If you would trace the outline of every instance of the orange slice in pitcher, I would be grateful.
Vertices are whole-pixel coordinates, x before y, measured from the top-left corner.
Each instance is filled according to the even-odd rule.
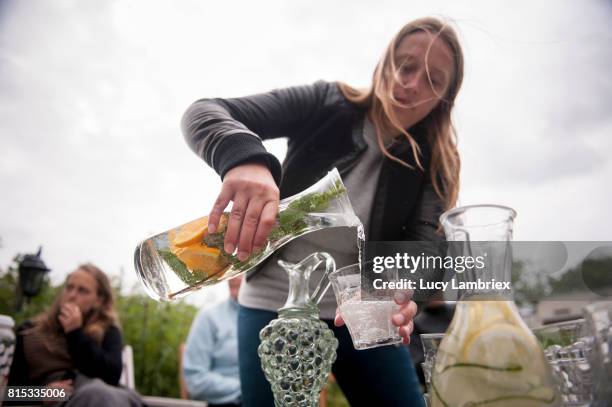
[[[180,248],[202,243],[203,238],[208,234],[208,216],[197,219],[170,231],[168,237],[171,247]],[[227,227],[229,219],[229,213],[223,213],[220,218],[217,233],[224,233]]]
[[[177,229],[175,234],[172,237],[172,245],[180,248],[189,246],[197,243],[201,243],[202,239],[208,230],[208,216],[197,219],[181,226]]]
[[[208,276],[215,274],[222,270],[228,264],[225,258],[221,256],[221,252],[220,249],[214,248],[210,248],[206,246],[198,244],[193,244],[195,245],[177,249],[175,252],[176,256],[191,270],[198,270],[207,273]]]

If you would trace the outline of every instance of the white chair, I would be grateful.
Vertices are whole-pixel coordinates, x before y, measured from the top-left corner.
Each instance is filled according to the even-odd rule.
[[[119,383],[120,385],[133,390],[135,389],[134,369],[133,362],[133,349],[131,345],[124,345],[122,352],[122,363],[123,367],[122,370],[122,374]]]

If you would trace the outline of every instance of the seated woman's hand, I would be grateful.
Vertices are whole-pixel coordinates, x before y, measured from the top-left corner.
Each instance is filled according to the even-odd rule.
[[[415,302],[411,300],[412,292],[410,291],[397,291],[394,296],[394,300],[400,307],[397,313],[391,316],[392,322],[394,325],[399,327],[399,334],[402,336],[404,345],[410,343],[410,336],[414,328],[413,319],[417,312],[417,306]],[[344,320],[337,309],[334,321],[335,326],[340,326],[344,325]]]
[[[233,168],[225,174],[221,190],[209,215],[208,227],[209,233],[215,233],[222,215],[229,202],[233,202],[225,235],[224,250],[231,255],[237,247],[239,260],[244,260],[254,251],[258,251],[263,248],[269,233],[275,225],[279,201],[279,190],[269,169],[263,164],[250,163],[237,166]]]
[[[58,318],[61,325],[65,333],[67,333],[79,328],[83,326],[83,319],[81,311],[79,307],[75,304],[70,302],[62,305],[60,311]]]

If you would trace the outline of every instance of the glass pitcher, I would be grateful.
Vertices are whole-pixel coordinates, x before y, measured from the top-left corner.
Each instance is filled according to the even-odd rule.
[[[462,292],[461,300],[457,304],[455,315],[439,347],[431,379],[432,394],[431,398],[433,407],[501,406],[534,407],[560,405],[560,399],[548,365],[536,338],[522,320],[514,303],[507,292],[491,290],[487,291],[469,289]],[[448,241],[461,242],[451,247],[456,247],[461,254],[475,257],[484,255],[486,272],[499,281],[510,281],[512,258],[510,243],[516,211],[508,207],[493,205],[477,205],[457,208],[443,214],[440,219]],[[457,273],[455,279],[461,281],[476,281],[476,273],[468,271]]]
[[[316,252],[295,264],[279,260],[279,264],[289,275],[289,291],[286,303],[279,311],[279,316],[260,331],[260,343],[258,353],[266,379],[270,382],[276,406],[290,406],[317,407],[319,403],[319,394],[326,382],[336,355],[338,341],[327,324],[319,319],[319,310],[317,305],[329,286],[328,274],[335,270],[335,262],[330,254],[323,252]],[[312,272],[322,264],[326,265],[325,270],[316,290],[310,296],[308,283]]]
[[[223,244],[229,213],[222,214],[217,233],[208,233],[208,216],[202,217],[149,238],[140,243],[135,250],[134,257],[135,269],[149,296],[157,300],[166,301],[173,300],[205,286],[209,286],[244,273],[258,265],[275,251],[292,240],[307,233],[330,227],[356,227],[361,230],[361,223],[355,214],[337,169],[333,168],[326,176],[304,191],[280,201],[276,225],[270,233],[268,242],[264,248],[243,261],[239,260],[235,254],[226,254],[223,249]]]
[[[586,327],[590,335],[592,335],[592,350],[589,355],[590,363],[593,369],[594,384],[594,401],[591,407],[608,407],[612,398],[612,389],[610,385],[612,382],[612,302],[608,301],[600,301],[587,305],[583,311],[586,321]]]

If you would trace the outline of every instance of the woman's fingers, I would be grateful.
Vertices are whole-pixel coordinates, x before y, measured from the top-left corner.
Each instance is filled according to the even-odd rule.
[[[65,317],[65,318],[69,318],[72,315],[73,311],[69,304],[67,302],[66,304],[62,305],[60,310],[60,314],[58,315]]]
[[[275,217],[279,199],[279,190],[267,166],[256,163],[246,163],[233,168],[226,173],[224,177],[222,189],[209,215],[208,229],[209,233],[214,233],[218,229],[218,225],[222,215],[229,202],[233,201],[224,241],[224,250],[231,255],[238,247],[238,258],[243,261],[252,253],[254,241],[257,248],[261,247],[272,227],[271,223]],[[271,210],[269,207],[272,201]]]
[[[396,304],[401,305],[408,303],[411,299],[413,295],[414,291],[412,290],[406,289],[408,290],[397,290],[394,294],[394,299],[396,303]]]
[[[403,343],[409,343],[411,334],[414,328],[413,318],[416,316],[418,310],[417,305],[411,298],[413,293],[411,290],[397,291],[394,295],[395,302],[400,306],[399,311],[392,316],[392,323],[399,327],[399,333],[403,338]]]
[[[70,322],[74,319],[73,313],[71,309],[68,304],[64,304],[61,308],[58,317],[58,319],[63,328],[66,329],[66,327],[70,326]]]
[[[71,303],[67,303],[63,305],[62,305],[58,316],[59,318],[63,318],[65,320],[71,320],[71,319],[79,317],[80,311],[80,310],[76,304]]]
[[[234,195],[234,190],[232,186],[228,184],[224,183],[222,187],[221,191],[215,202],[211,211],[209,214],[208,223],[208,233],[215,233],[217,229],[221,216],[227,206]]]
[[[241,192],[237,192],[230,214],[224,242],[224,249],[226,253],[231,254],[234,252],[238,239],[247,207],[249,202],[248,196]]]
[[[409,323],[399,328],[399,333],[403,338],[403,343],[405,344],[409,344],[410,342],[410,336],[414,329],[414,324],[412,320]]]
[[[276,216],[278,209],[278,200],[272,199],[265,203],[260,217],[253,241],[253,251],[256,252],[260,251],[265,245],[266,240],[270,232],[276,224]]]
[[[409,300],[403,303],[400,307],[399,312],[392,316],[392,323],[399,327],[399,333],[403,338],[403,343],[409,343],[411,334],[414,328],[413,318],[414,318],[417,312],[417,306],[415,302]],[[396,303],[399,297],[396,294]]]
[[[413,319],[417,312],[417,306],[415,302],[411,301],[410,302],[400,307],[399,312],[393,315],[392,318],[393,323],[397,326],[402,326],[408,324]]]
[[[264,203],[261,199],[256,198],[249,201],[241,227],[238,248],[238,255],[239,260],[244,261],[248,257],[252,250],[253,240],[258,226]]]
[[[336,310],[336,314],[334,320],[334,325],[338,327],[343,326],[345,323],[340,313],[339,314],[339,310]]]
[[[270,231],[275,224],[278,201],[274,191],[270,191],[262,185],[256,184],[247,185],[246,194],[250,199],[242,221],[238,246],[238,257],[242,262],[252,253],[254,246],[258,251],[262,247]]]

